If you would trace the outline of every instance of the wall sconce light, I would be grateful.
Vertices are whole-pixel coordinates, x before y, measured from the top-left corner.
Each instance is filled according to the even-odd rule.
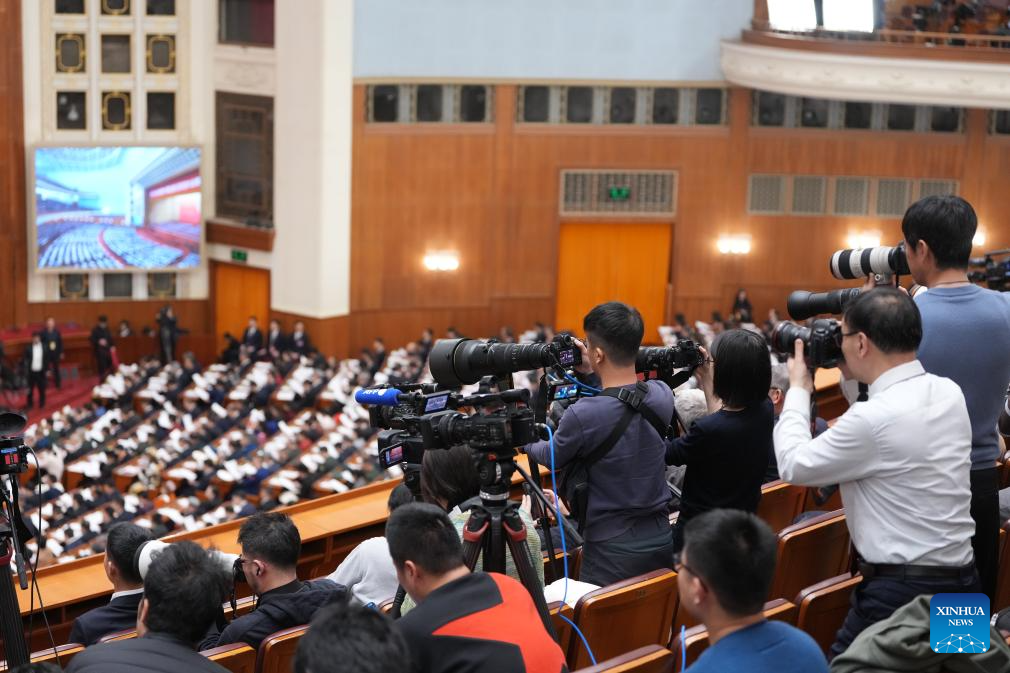
[[[880,231],[863,231],[849,234],[846,240],[847,248],[858,249],[877,247],[881,245],[882,235]]]
[[[984,246],[986,242],[986,234],[984,230],[978,227],[972,241],[973,246]]]
[[[430,252],[425,255],[423,259],[423,265],[428,270],[442,272],[455,271],[459,268],[460,262],[457,253],[446,251],[440,251],[436,252]]]
[[[727,236],[721,236],[717,241],[717,249],[722,254],[742,255],[751,253],[751,235],[729,235]]]

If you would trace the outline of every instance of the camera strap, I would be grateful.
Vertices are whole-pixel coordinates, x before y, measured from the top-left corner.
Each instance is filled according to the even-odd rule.
[[[644,403],[648,393],[648,385],[640,380],[633,391],[622,387],[604,389],[599,395],[613,397],[625,403],[630,409],[639,414],[651,425],[664,440],[669,439],[673,436],[671,423],[663,422],[655,412]]]

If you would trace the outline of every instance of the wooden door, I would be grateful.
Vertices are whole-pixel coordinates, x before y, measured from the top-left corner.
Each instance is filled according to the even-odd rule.
[[[228,331],[240,340],[250,316],[256,316],[264,333],[268,327],[270,303],[270,271],[222,262],[213,262],[213,282],[215,333],[219,337]]]
[[[658,327],[664,324],[671,244],[671,224],[666,222],[648,223],[566,222],[561,224],[555,322],[555,330],[572,330],[581,336],[583,316],[596,305],[608,301],[620,301],[636,307],[642,315],[645,325],[644,343],[659,343]]]

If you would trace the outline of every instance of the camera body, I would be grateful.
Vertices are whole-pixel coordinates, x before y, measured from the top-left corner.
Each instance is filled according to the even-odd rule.
[[[439,412],[422,417],[419,425],[425,448],[447,449],[460,444],[466,444],[475,451],[504,451],[536,441],[537,437],[533,411],[529,409],[520,409],[513,411],[504,409],[486,414],[476,414],[468,416],[452,410]]]
[[[704,363],[704,357],[698,344],[690,340],[680,340],[676,345],[667,347],[643,347],[639,349],[635,364],[636,372],[641,373],[648,372],[671,373],[675,370],[684,369],[693,370]]]
[[[20,414],[11,412],[0,413],[0,475],[17,474],[25,472],[27,468],[27,449],[22,432],[27,422],[26,418]]]
[[[970,259],[968,265],[982,270],[972,271],[967,276],[972,283],[984,282],[989,289],[1002,292],[1010,291],[1010,249],[1005,249],[985,253],[984,257]],[[1000,262],[995,259],[1001,256],[1008,256]]]
[[[817,319],[812,322],[810,327],[805,327],[792,322],[784,321],[778,324],[772,334],[772,348],[778,353],[787,355],[794,352],[794,343],[797,338],[803,340],[805,360],[810,368],[833,368],[844,360],[841,349],[841,324],[835,319]]]

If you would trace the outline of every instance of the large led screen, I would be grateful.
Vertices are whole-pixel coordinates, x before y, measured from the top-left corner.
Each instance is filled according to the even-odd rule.
[[[200,265],[201,222],[201,151],[194,147],[103,146],[99,147],[40,147],[35,149],[34,165],[36,265],[39,270],[97,269],[153,269],[180,270]]]

